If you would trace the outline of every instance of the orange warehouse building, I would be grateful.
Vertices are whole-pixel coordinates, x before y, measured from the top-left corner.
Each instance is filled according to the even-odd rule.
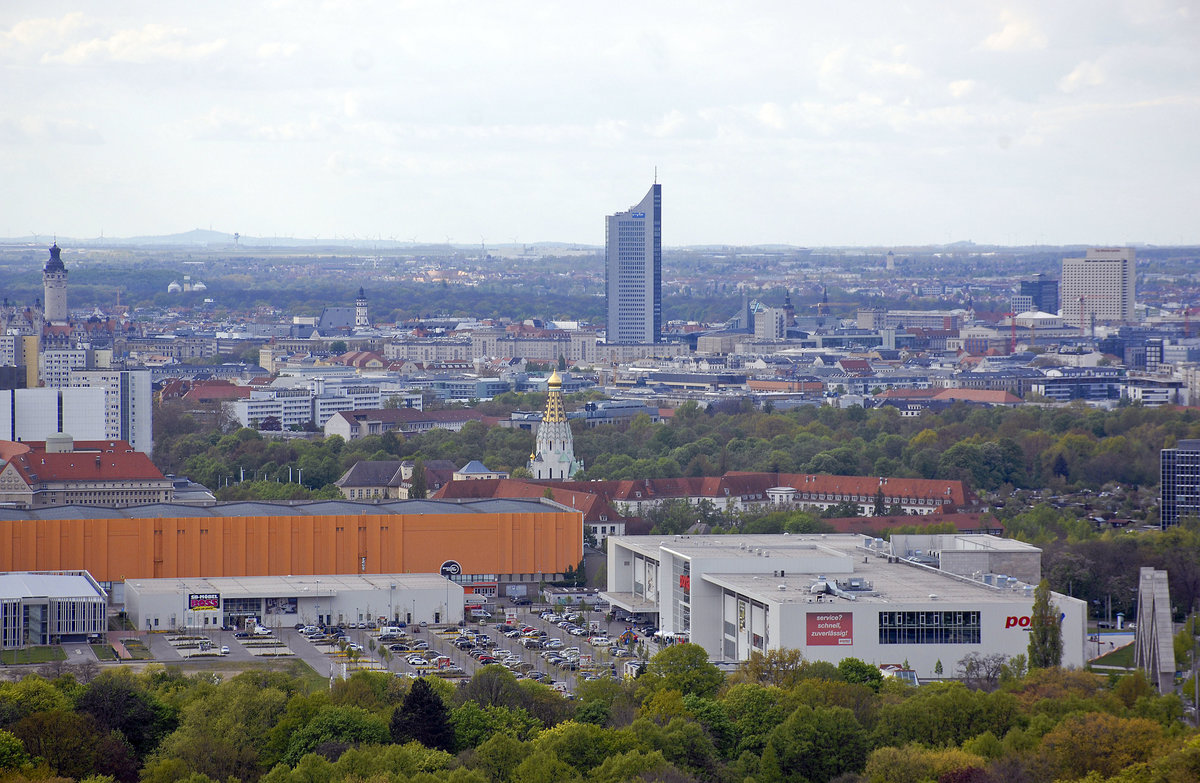
[[[464,502],[409,500],[378,504],[332,501],[297,504],[231,503],[205,507],[161,504],[114,509],[74,506],[27,510],[0,509],[0,571],[87,570],[99,582],[114,583],[130,579],[341,574],[436,573],[450,560],[462,567],[454,581],[494,589],[497,583],[553,580],[582,560],[583,534],[581,513],[544,499],[502,499]]]

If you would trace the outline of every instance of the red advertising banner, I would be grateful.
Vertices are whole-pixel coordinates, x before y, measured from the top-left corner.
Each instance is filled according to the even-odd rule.
[[[853,614],[849,612],[810,612],[806,614],[807,622],[807,645],[814,646],[853,645]]]

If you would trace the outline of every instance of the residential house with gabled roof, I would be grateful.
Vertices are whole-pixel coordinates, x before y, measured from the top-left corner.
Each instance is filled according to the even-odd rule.
[[[362,460],[351,467],[334,483],[345,498],[352,500],[391,499],[408,499],[411,488],[415,462],[411,460],[384,460],[374,461]],[[456,468],[451,460],[429,460],[424,464],[427,492],[431,494],[450,482]]]

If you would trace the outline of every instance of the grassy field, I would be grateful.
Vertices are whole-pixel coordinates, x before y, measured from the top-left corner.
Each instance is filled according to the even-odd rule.
[[[117,660],[116,654],[111,645],[107,644],[94,644],[90,646],[99,661],[113,661]]]
[[[47,663],[53,661],[66,660],[66,653],[60,646],[47,646],[45,647],[31,647],[0,652],[0,661],[7,665]]]
[[[1128,644],[1090,662],[1095,665],[1127,668],[1132,669],[1134,664],[1133,660],[1134,644]]]

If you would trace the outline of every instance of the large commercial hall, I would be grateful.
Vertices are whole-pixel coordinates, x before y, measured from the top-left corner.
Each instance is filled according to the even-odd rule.
[[[802,651],[806,659],[836,662],[852,656],[877,665],[907,663],[921,678],[952,674],[957,662],[971,653],[1013,656],[1026,654],[1034,588],[1040,579],[1041,550],[1019,541],[975,534],[895,535],[890,541],[859,535],[781,535],[613,536],[608,538],[608,590],[603,593],[614,606],[656,619],[664,635],[704,646],[712,660],[741,661],[757,651],[791,648]],[[1084,666],[1086,603],[1078,599],[1051,594],[1062,616],[1063,666]]]

